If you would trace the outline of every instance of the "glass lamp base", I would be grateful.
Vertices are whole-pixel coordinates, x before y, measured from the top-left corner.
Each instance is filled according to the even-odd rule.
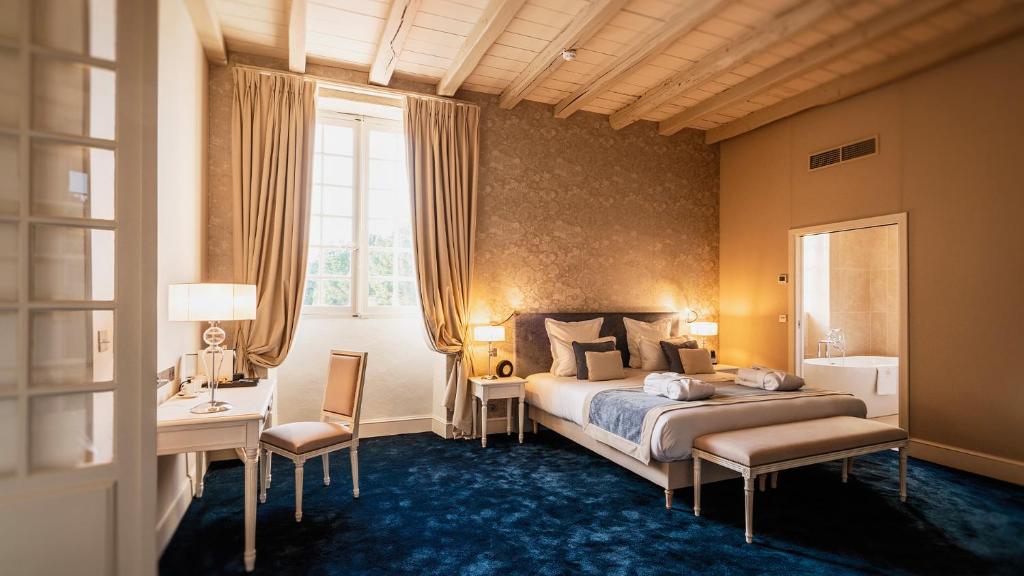
[[[222,401],[213,401],[209,402],[205,402],[190,409],[190,413],[200,414],[224,412],[232,409],[233,407],[230,403]]]

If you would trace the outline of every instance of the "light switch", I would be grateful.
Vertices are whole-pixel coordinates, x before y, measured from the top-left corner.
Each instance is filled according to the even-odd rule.
[[[783,285],[788,284],[788,274],[784,273],[777,275],[777,280],[778,284]]]
[[[785,323],[788,322],[788,315],[784,314],[780,314],[778,317],[778,321],[781,323]]]

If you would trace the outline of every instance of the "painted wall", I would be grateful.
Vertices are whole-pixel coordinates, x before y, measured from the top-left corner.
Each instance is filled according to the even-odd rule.
[[[157,234],[157,321],[158,367],[163,370],[174,365],[181,354],[198,350],[201,345],[199,327],[192,323],[168,322],[167,317],[167,284],[178,282],[196,282],[202,280],[204,210],[202,201],[205,190],[206,87],[207,66],[202,49],[182,0],[161,0],[159,4],[158,111],[158,200],[159,228]],[[158,457],[158,491],[157,495],[158,549],[161,550],[177,524],[190,496],[186,456]],[[174,393],[174,387],[170,386],[158,394]]]
[[[500,110],[493,96],[463,92],[457,96],[481,105],[478,235],[472,318],[476,324],[506,317],[511,311],[678,310],[689,306],[709,320],[718,317],[718,148],[704,145],[700,134],[688,131],[671,138],[658,137],[654,124],[640,123],[620,131],[611,130],[605,117],[581,112],[566,120],[553,119],[549,106],[525,101],[511,111]],[[303,317],[292,354],[278,370],[282,419],[314,416],[321,397],[329,346],[343,347],[348,342],[370,353],[365,409],[366,419],[410,418],[429,414],[442,421],[443,362],[423,345],[420,321],[352,320]],[[208,277],[218,280],[231,280],[230,68],[210,68],[210,105]],[[308,74],[365,83],[366,73],[310,64]],[[283,62],[244,55],[232,55],[233,61],[282,68]],[[434,87],[397,80],[394,87],[432,93]],[[485,344],[473,344],[477,366],[486,367]],[[500,358],[511,357],[512,330],[500,348]]]
[[[1024,144],[1024,78],[1018,73],[1024,57],[1024,40],[1021,36],[880,89],[788,118],[723,143],[721,153],[721,344],[723,362],[738,364],[760,363],[786,366],[790,326],[777,322],[778,314],[791,313],[785,286],[776,284],[776,274],[788,270],[787,231],[791,228],[905,211],[909,214],[909,422],[911,434],[929,454],[976,452],[973,462],[1023,475],[1024,389],[1008,363],[1024,354],[1024,308],[1019,291],[1024,279],[1024,228],[1018,222],[1024,210],[1022,148]],[[879,155],[811,173],[806,168],[808,153],[872,134],[880,135]]]

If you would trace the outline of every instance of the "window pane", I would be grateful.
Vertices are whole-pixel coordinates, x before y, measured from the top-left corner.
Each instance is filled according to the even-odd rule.
[[[114,314],[112,310],[99,310],[93,311],[75,310],[71,311],[34,311],[31,316],[30,353],[31,385],[36,386],[71,386],[84,383],[113,381]]]
[[[33,128],[44,131],[113,140],[115,133],[115,75],[112,71],[75,63],[38,57],[33,62],[33,111],[32,120]]]
[[[98,392],[33,397],[30,404],[30,461],[32,470],[68,469],[112,462],[113,449],[114,392]]]
[[[394,283],[387,280],[372,280],[369,284],[369,306],[390,306],[392,303],[392,298],[394,290]]]
[[[344,186],[353,186],[353,159],[345,157],[324,156],[322,183],[326,184]]]
[[[317,282],[314,280],[307,280],[305,289],[304,293],[303,302],[304,305],[316,305],[316,296]]]
[[[394,189],[398,187],[399,182],[399,166],[396,162],[377,160],[370,160],[369,165],[369,187],[375,189]]]
[[[353,226],[351,218],[339,217],[323,217],[323,235],[322,244],[330,246],[343,246],[352,244],[353,234]]]
[[[7,79],[0,83],[0,126],[11,128],[18,128],[24,94],[24,82],[17,80],[23,76],[19,63],[18,54],[15,50],[0,49],[0,78]],[[16,18],[5,18],[0,19],[16,22]]]
[[[349,250],[329,249],[325,249],[323,253],[324,263],[323,275],[338,275],[349,276],[351,273],[351,253]]]
[[[414,276],[413,254],[410,252],[402,252],[397,254],[397,275],[403,277],[410,277]]]
[[[0,476],[12,475],[17,469],[17,462],[18,446],[21,442],[17,412],[17,401],[13,399],[0,400]]]
[[[414,282],[398,282],[398,305],[403,306],[411,306],[416,304],[417,300],[417,296],[415,284]]]
[[[322,281],[324,294],[323,299],[324,305],[333,306],[347,306],[351,305],[351,289],[350,280],[344,279],[331,279]]]
[[[18,227],[17,223],[1,222],[0,227],[0,301],[7,302],[15,302],[18,298],[18,264],[19,252]]]
[[[403,207],[399,206],[401,200],[395,190],[379,189],[371,189],[369,192],[369,218],[393,218],[402,212]]]
[[[115,175],[114,152],[110,150],[71,145],[34,141],[32,146],[31,159],[32,213],[38,215],[114,219],[114,189]]]
[[[18,139],[14,137],[0,136],[0,179],[0,214],[15,215],[19,213],[20,180],[19,147]],[[0,94],[0,102],[2,102],[2,94]],[[4,112],[0,112],[1,117]]]
[[[32,229],[31,248],[32,298],[36,300],[56,301],[69,300],[114,300],[114,231],[108,230],[48,225],[33,225]]]
[[[369,245],[376,247],[389,247],[393,245],[394,239],[394,224],[392,220],[376,219],[370,219],[369,224]]]
[[[403,248],[412,248],[412,235],[410,217],[407,215],[399,225],[396,231],[395,246]]]
[[[321,244],[321,217],[316,215],[310,217],[309,232],[309,242],[312,244]]]
[[[330,154],[341,154],[351,156],[353,155],[353,142],[354,132],[352,128],[347,126],[341,126],[330,124],[323,124],[324,129],[323,144],[323,152]]]
[[[322,210],[322,190],[320,185],[314,185],[311,190],[310,207],[310,214],[319,214]]]
[[[378,276],[392,276],[394,272],[394,255],[389,252],[383,252],[375,251],[370,254],[369,272],[371,277]]]
[[[17,337],[17,313],[12,311],[0,312],[0,341],[7,343],[0,348],[0,390],[10,390],[16,388],[18,377],[18,350],[22,340]]]
[[[344,216],[352,217],[353,213],[353,190],[349,187],[324,186],[324,194],[323,213],[331,215]]]
[[[115,0],[33,0],[33,37],[36,43],[46,47],[92,56],[109,60],[115,60],[116,4]]]
[[[320,259],[321,255],[321,249],[314,247],[310,247],[308,251],[307,262],[307,275],[319,275],[321,272],[321,263]]]
[[[372,130],[369,135],[369,152],[371,158],[390,160],[396,160],[399,154],[400,137],[398,133]]]

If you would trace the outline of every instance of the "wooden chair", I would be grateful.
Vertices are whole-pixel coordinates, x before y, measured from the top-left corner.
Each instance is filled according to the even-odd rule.
[[[352,471],[353,497],[359,498],[358,463],[359,419],[366,366],[367,353],[332,350],[321,412],[321,422],[296,422],[271,427],[264,430],[260,438],[262,475],[263,480],[260,495],[260,502],[266,502],[266,492],[271,480],[271,454],[278,454],[288,458],[295,463],[295,520],[300,523],[302,516],[303,478],[303,467],[306,460],[319,456],[323,459],[324,485],[330,485],[329,464],[329,453],[349,448]]]

